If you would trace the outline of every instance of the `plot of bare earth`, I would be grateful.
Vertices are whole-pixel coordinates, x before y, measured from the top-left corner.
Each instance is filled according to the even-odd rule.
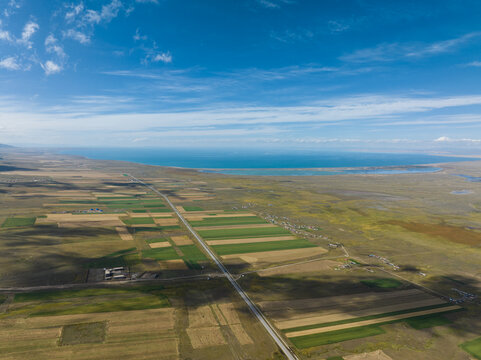
[[[178,246],[189,245],[193,244],[192,240],[187,236],[171,236],[172,241]]]
[[[172,217],[172,214],[170,213],[150,213],[149,215],[153,217],[159,218],[157,217],[167,218]],[[137,214],[139,215],[143,215],[143,216],[139,216],[137,217],[141,217],[145,216],[145,214]]]
[[[273,263],[285,261],[293,260],[315,256],[323,254],[328,251],[324,249],[319,247],[311,248],[281,250],[261,252],[245,254],[239,254],[225,255],[221,257],[226,260],[231,259],[240,259],[245,262],[252,264],[265,263]]]
[[[188,335],[191,342],[193,348],[196,349],[212,346],[221,345],[227,344],[218,326],[212,326],[214,327],[194,328],[188,328],[186,331]]]
[[[208,246],[209,245],[217,245],[238,244],[249,243],[266,242],[279,241],[290,240],[294,240],[297,238],[294,236],[278,236],[280,237],[276,237],[254,238],[237,239],[219,240],[213,240],[207,241]]]
[[[219,325],[218,324],[210,307],[207,305],[196,308],[189,309],[188,313],[189,321],[189,327],[195,328],[200,327],[206,327]]]
[[[286,333],[286,337],[295,337],[308,335],[340,330],[356,327],[358,327],[376,324],[393,321],[400,320],[412,317],[422,316],[444,312],[449,311],[460,309],[461,307],[455,305],[450,306],[422,311],[418,311],[409,313],[385,317],[369,320],[361,321],[338,325],[330,326],[319,328],[313,329],[294,332]]]
[[[168,226],[177,225],[178,223],[178,222],[177,218],[164,218],[160,219],[154,219],[154,220],[157,225],[164,226]]]
[[[128,231],[126,227],[122,226],[123,227],[116,227],[116,231],[117,231],[122,240],[132,241],[134,240],[132,236]]]
[[[119,359],[124,360],[135,358],[142,359],[177,359],[179,355],[178,350],[178,340],[174,328],[174,309],[153,309],[149,310],[106,313],[69,315],[0,320],[0,350],[1,358],[14,360],[33,359],[43,360],[58,359],[69,359],[73,358],[87,360]],[[83,344],[72,346],[58,346],[57,342],[63,325],[94,322],[107,321],[107,335],[104,343],[94,344]]]
[[[303,273],[323,271],[330,270],[341,264],[335,261],[329,260],[324,260],[320,259],[322,260],[310,261],[306,263],[285,265],[263,270],[257,272],[261,277],[268,276],[273,276],[287,274]]]
[[[277,227],[277,225],[268,223],[270,224],[257,224],[237,225],[230,225],[214,226],[210,226],[194,227],[194,229],[199,230],[214,230],[229,229],[233,229],[254,228],[266,228]]]
[[[105,214],[84,214],[74,215],[70,213],[64,214],[48,214],[46,218],[37,218],[36,224],[58,223],[58,226],[62,228],[70,228],[93,227],[107,227],[120,226],[124,225],[119,219],[119,215]]]
[[[148,245],[152,248],[162,248],[169,247],[172,245],[167,241],[162,242],[151,243]]]
[[[163,270],[187,270],[188,268],[182,259],[176,259],[174,260],[168,260],[158,261],[158,263]]]
[[[382,350],[377,350],[372,352],[366,353],[343,356],[344,360],[392,360],[392,358],[384,353]]]
[[[349,307],[358,305],[360,306],[372,304],[372,303],[382,301],[389,301],[393,298],[404,298],[418,295],[425,296],[430,296],[417,289],[409,289],[407,290],[403,290],[387,292],[369,292],[354,294],[316,298],[289,300],[268,301],[260,302],[259,305],[264,311],[271,312],[279,311],[282,312],[288,309],[297,309],[302,310],[308,309],[323,308],[327,309],[336,308],[343,304]]]

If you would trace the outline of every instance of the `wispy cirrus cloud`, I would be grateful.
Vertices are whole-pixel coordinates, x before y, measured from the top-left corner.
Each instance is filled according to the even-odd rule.
[[[2,58],[4,59],[0,60],[0,68],[6,69],[9,70],[19,70],[21,67],[16,57],[10,56],[11,57]]]
[[[450,52],[455,50],[462,45],[481,37],[481,32],[472,32],[456,38],[442,41],[425,44],[417,43],[386,43],[380,44],[375,47],[357,50],[349,54],[341,56],[339,59],[346,62],[353,62],[357,63],[370,62],[388,62],[403,59],[407,60],[414,59]]]
[[[63,37],[65,38],[69,38],[77,41],[81,44],[86,44],[90,43],[90,36],[80,31],[72,29],[68,29],[68,30],[63,32]]]
[[[295,3],[295,1],[293,0],[256,0],[258,4],[265,8],[272,9],[278,9],[282,7],[283,5]]]
[[[62,71],[62,66],[50,60],[49,60],[42,64],[41,65],[46,75],[52,75],[58,73]]]

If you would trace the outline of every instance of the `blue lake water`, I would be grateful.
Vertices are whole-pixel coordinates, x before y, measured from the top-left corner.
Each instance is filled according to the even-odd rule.
[[[423,173],[439,171],[440,168],[420,166],[420,165],[468,160],[470,159],[418,154],[392,154],[370,153],[306,151],[265,151],[211,150],[204,150],[191,149],[187,150],[148,148],[137,149],[117,148],[70,148],[58,150],[63,154],[78,155],[93,159],[114,160],[120,160],[152,165],[167,166],[198,169],[205,171],[237,175],[274,175],[278,176],[297,175],[305,176],[310,175],[363,174],[386,174]],[[329,170],[317,170],[313,168],[329,168]],[[352,168],[347,170],[334,168]]]

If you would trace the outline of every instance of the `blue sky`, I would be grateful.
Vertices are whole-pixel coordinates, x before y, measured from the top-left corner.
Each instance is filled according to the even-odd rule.
[[[411,151],[421,150],[475,152],[481,149],[481,3],[477,1],[373,1],[230,0],[120,0],[70,1],[0,0],[0,143],[35,146],[210,147],[252,147]]]

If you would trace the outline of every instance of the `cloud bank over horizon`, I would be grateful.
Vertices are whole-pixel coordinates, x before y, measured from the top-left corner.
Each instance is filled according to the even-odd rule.
[[[309,1],[281,0],[207,3],[145,0],[53,1],[42,6],[32,0],[0,0],[0,143],[34,146],[70,146],[153,147],[183,146],[190,147],[250,147],[375,150],[380,151],[481,151],[481,91],[478,86],[481,70],[481,29],[475,16],[481,5],[471,1],[388,4],[380,1],[349,1],[340,5]]]

